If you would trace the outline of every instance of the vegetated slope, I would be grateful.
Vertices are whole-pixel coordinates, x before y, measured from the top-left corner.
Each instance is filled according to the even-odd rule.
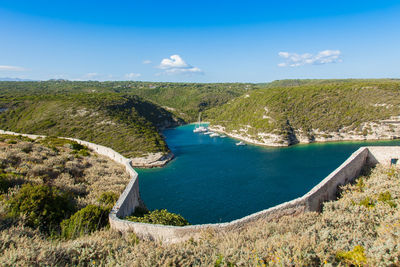
[[[232,99],[239,96],[248,91],[256,87],[256,85],[252,84],[231,83],[227,84],[203,84],[181,83],[155,83],[142,88],[136,87],[132,92],[143,97],[143,98],[150,99],[154,102],[162,106],[170,108],[169,110],[189,122],[197,121],[198,113],[214,107],[220,106]]]
[[[1,101],[2,107],[7,109],[0,114],[0,129],[13,131],[21,133],[27,133],[77,138],[110,147],[127,157],[135,157],[158,152],[166,154],[169,150],[163,138],[158,131],[163,128],[176,125],[180,123],[171,113],[158,106],[133,95],[126,95],[111,93],[86,93],[72,94],[47,94],[36,96],[28,94],[18,95],[14,97],[6,94]]]
[[[336,84],[341,84],[345,83],[350,84],[360,83],[379,82],[387,82],[396,81],[400,82],[400,79],[286,79],[282,80],[276,80],[272,82],[266,83],[262,83],[258,84],[259,87],[266,88],[274,88],[289,87],[305,85],[313,85]]]
[[[389,119],[394,116],[393,121],[398,121],[400,113],[400,81],[390,80],[379,80],[355,81],[351,80],[343,82],[334,81],[317,84],[273,88],[254,90],[223,105],[207,112],[212,127],[218,130],[223,130],[239,138],[247,139],[256,143],[271,145],[288,145],[300,142],[326,141],[331,140],[372,139],[389,138],[400,135],[400,123],[383,123],[382,120]]]
[[[400,243],[400,214],[398,208],[400,204],[400,173],[398,169],[390,169],[378,166],[371,173],[359,178],[354,185],[348,185],[342,188],[340,200],[325,203],[322,213],[307,213],[294,217],[287,216],[273,222],[257,221],[243,229],[239,229],[226,233],[219,233],[211,230],[205,231],[200,239],[172,245],[164,245],[157,242],[139,240],[133,233],[121,236],[119,233],[104,229],[71,241],[49,240],[38,232],[21,225],[8,226],[0,233],[0,263],[4,265],[28,265],[33,262],[39,265],[87,265],[91,264],[106,265],[159,266],[259,266],[318,266],[326,264],[332,265],[379,266],[395,266],[400,264],[400,251],[398,247]]]
[[[123,191],[130,179],[123,166],[103,156],[95,154],[86,147],[70,140],[54,138],[44,138],[33,140],[22,136],[6,135],[0,135],[0,229],[4,228],[14,224],[26,225],[37,229],[45,235],[51,234],[55,237],[61,230],[60,223],[71,216],[76,212],[84,212],[89,209],[93,214],[87,218],[92,216],[94,229],[84,229],[84,225],[73,225],[76,227],[89,232],[101,228],[108,224],[108,214],[118,197]],[[95,217],[96,213],[100,217]]]
[[[18,98],[28,95],[58,94],[93,93],[113,93],[127,95],[137,95],[167,109],[174,114],[188,122],[197,120],[198,113],[213,107],[221,105],[245,92],[258,87],[256,84],[242,83],[212,83],[208,84],[192,83],[141,82],[129,81],[108,81],[104,82],[92,81],[81,81],[49,80],[51,81],[31,82],[0,82],[0,91],[4,94],[16,96]]]
[[[95,153],[87,147],[70,140],[52,137],[32,139],[21,136],[1,134],[0,139],[0,231],[13,225],[28,226],[37,231],[37,237],[43,236],[61,240],[73,238],[98,230],[109,225],[108,215],[119,196],[127,185],[131,177],[126,172],[124,166],[116,163],[108,158]],[[163,210],[149,213],[146,209],[142,208],[142,214],[135,214],[139,220],[144,213],[147,220],[156,223],[167,223],[173,225],[180,223],[188,223],[185,219],[178,215]]]

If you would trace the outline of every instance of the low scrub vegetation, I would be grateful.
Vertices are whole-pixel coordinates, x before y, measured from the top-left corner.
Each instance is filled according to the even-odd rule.
[[[368,129],[358,129],[363,122],[374,122],[400,115],[400,81],[396,80],[297,80],[290,80],[267,84],[264,89],[254,90],[230,101],[226,104],[207,111],[206,114],[212,125],[222,125],[229,131],[244,129],[249,134],[256,137],[258,133],[273,133],[285,136],[289,135],[294,130],[302,130],[305,135],[317,129],[322,132],[337,132],[344,128],[361,132],[366,136]]]
[[[127,220],[135,222],[147,223],[156,224],[168,225],[177,226],[182,226],[189,225],[189,222],[181,216],[181,215],[169,212],[165,209],[159,210],[155,210],[151,211],[140,209],[139,211],[138,208],[137,208],[134,214],[125,218]]]
[[[102,228],[108,225],[108,215],[111,209],[111,208],[101,206],[93,205],[89,205],[84,208],[78,211],[69,218],[62,221],[61,224],[61,237],[68,239],[75,238],[87,234],[89,234]]]
[[[178,125],[180,121],[171,113],[158,106],[133,95],[123,95],[112,93],[92,94],[70,94],[66,95],[45,95],[41,96],[29,95],[17,99],[8,95],[4,96],[9,106],[7,110],[0,113],[0,129],[23,133],[37,134],[41,135],[71,137],[76,138],[110,147],[127,157],[135,157],[158,152],[167,153],[169,150],[160,132],[160,128]],[[75,149],[84,156],[88,151]],[[0,89],[0,98],[3,93]]]
[[[108,226],[108,214],[128,182],[130,178],[125,172],[123,167],[106,158],[92,152],[86,147],[73,141],[53,137],[45,138],[39,138],[35,140],[19,136],[7,135],[0,135],[0,186],[1,191],[0,204],[0,230],[14,224],[37,230],[43,238],[64,239],[74,239],[84,235],[88,235]],[[180,216],[170,213],[165,210],[141,213],[139,219],[143,222],[176,225],[184,225],[188,223]]]
[[[128,179],[111,178],[114,182],[123,184],[119,191],[108,186],[92,189],[96,194],[85,193],[76,198],[78,211],[61,223],[63,238],[51,238],[44,232],[26,225],[23,220],[10,221],[2,216],[0,236],[0,263],[5,266],[26,265],[95,265],[110,266],[119,265],[142,266],[312,266],[395,266],[400,264],[400,214],[398,208],[400,201],[400,169],[377,166],[368,175],[358,178],[354,184],[342,186],[339,200],[325,203],[321,213],[310,212],[293,217],[287,216],[272,222],[256,221],[242,228],[226,232],[205,230],[199,239],[191,239],[185,242],[169,245],[153,241],[139,240],[134,233],[121,234],[106,227],[103,215],[122,190]],[[16,140],[16,144],[10,144],[6,138],[0,145],[2,152],[3,171],[8,173],[23,170],[23,155],[37,154],[39,149],[37,142],[32,142],[31,152],[15,152],[15,146],[21,147],[26,141]],[[104,159],[95,158],[93,154],[86,159],[93,165],[84,169],[83,176],[71,176],[78,181],[86,181],[91,184],[88,170],[92,169],[100,163],[105,164]],[[1,216],[5,214],[6,203],[25,186],[14,185],[2,196]],[[76,156],[68,146],[60,146],[58,152],[42,146],[42,153],[60,153],[52,156],[73,156],[70,161],[76,161]],[[157,214],[166,215],[166,211],[134,213],[135,217],[160,219]],[[47,181],[46,185],[54,187],[61,191],[70,191],[73,185],[62,185],[55,183],[59,177]],[[21,176],[28,182],[42,184],[40,180],[26,174]],[[37,156],[31,160],[39,162],[45,160]],[[97,177],[104,183],[110,178]],[[105,172],[107,168],[98,169]],[[362,203],[374,203],[366,205]]]
[[[120,95],[139,96],[165,109],[188,122],[197,120],[199,112],[221,105],[245,92],[258,87],[256,84],[232,83],[209,83],[205,84],[193,83],[142,82],[126,81],[109,81],[105,82],[89,81],[73,81],[55,80],[53,81],[29,82],[0,82],[0,94],[5,96],[4,106],[8,107],[10,102],[23,101],[27,96],[54,95],[62,95],[79,94],[84,97],[88,95],[95,97],[107,94]],[[154,111],[154,107],[146,107],[146,114],[153,116],[153,121],[164,122],[165,118],[160,119]]]
[[[91,152],[88,148],[73,141],[55,138],[41,138],[34,140],[25,137],[8,135],[0,135],[0,229],[15,224],[23,225],[40,231],[41,235],[55,237],[74,238],[100,229],[108,224],[108,215],[118,196],[124,189],[130,178],[125,172],[124,167],[106,158]]]
[[[59,189],[50,186],[39,184],[41,185],[34,185],[27,183],[22,186],[19,191],[5,202],[7,209],[7,216],[15,218],[21,218],[27,226],[38,228],[42,231],[47,232],[57,228],[60,222],[64,219],[69,217],[73,212],[75,208],[73,201],[68,193],[60,191]]]

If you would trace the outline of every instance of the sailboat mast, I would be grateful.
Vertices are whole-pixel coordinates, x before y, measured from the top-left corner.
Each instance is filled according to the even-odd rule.
[[[198,127],[200,127],[201,123],[201,112],[199,113],[198,122]]]

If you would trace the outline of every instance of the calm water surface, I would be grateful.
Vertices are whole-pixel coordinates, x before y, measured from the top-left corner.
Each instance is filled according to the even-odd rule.
[[[268,148],[250,145],[244,146],[235,146],[236,140],[229,138],[212,138],[206,135],[193,133],[194,125],[187,125],[172,129],[164,131],[168,145],[176,157],[164,168],[154,169],[138,169],[141,196],[149,209],[160,209],[165,208],[172,212],[181,214],[192,224],[224,222],[239,218],[301,196],[311,189],[336,168],[359,147],[369,145],[400,145],[400,141],[362,142],[351,142],[299,145],[282,148]]]

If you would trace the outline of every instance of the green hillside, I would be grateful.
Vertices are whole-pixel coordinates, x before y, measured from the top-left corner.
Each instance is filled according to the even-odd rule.
[[[159,83],[148,85],[149,87],[137,88],[131,91],[136,94],[152,101],[162,106],[171,107],[170,111],[190,122],[197,120],[199,112],[207,110],[214,107],[220,106],[232,99],[239,96],[248,91],[258,87],[254,84],[228,83],[230,84],[187,84]]]
[[[163,83],[116,81],[103,82],[91,81],[82,82],[58,80],[35,82],[0,82],[0,107],[3,111],[0,115],[0,129],[26,133],[73,137],[112,147],[123,155],[132,157],[146,154],[150,152],[168,152],[168,147],[159,132],[165,127],[169,127],[196,120],[199,112],[221,105],[256,86],[249,84],[204,84],[182,83]]]
[[[277,80],[267,83],[261,83],[257,85],[260,87],[265,88],[288,87],[298,86],[305,85],[313,85],[336,84],[344,84],[342,83],[349,84],[377,82],[379,83],[382,82],[400,81],[399,79],[286,79],[282,80]]]
[[[302,130],[307,133],[315,129],[326,132],[335,132],[346,127],[350,129],[356,129],[364,122],[372,122],[400,115],[400,81],[396,80],[346,80],[342,81],[334,80],[318,80],[314,81],[299,82],[297,86],[291,81],[281,83],[293,85],[285,87],[274,87],[254,90],[233,100],[222,106],[210,110],[206,113],[212,125],[220,125],[226,127],[227,131],[237,130],[248,126],[248,133],[254,135],[260,132],[288,135],[294,130]]]
[[[77,94],[51,94],[39,96],[29,95],[16,96],[3,95],[2,106],[7,109],[0,114],[0,129],[24,133],[29,133],[56,136],[72,137],[108,146],[128,157],[140,156],[152,152],[169,152],[168,148],[158,129],[176,125],[181,122],[169,112],[160,107],[155,105],[136,96],[111,93],[99,93],[93,94],[79,93]]]
[[[173,83],[161,82],[157,83],[149,82],[117,81],[108,81],[104,82],[92,81],[79,81],[51,80],[50,81],[32,82],[0,82],[0,100],[3,93],[10,98],[20,99],[28,96],[48,94],[64,95],[80,93],[92,94],[105,93],[114,93],[120,95],[134,95],[139,96],[156,104],[164,107],[178,116],[189,122],[196,120],[199,112],[221,105],[234,98],[254,88],[258,88],[258,85],[253,84],[233,83],[212,83],[208,84],[188,83]]]

